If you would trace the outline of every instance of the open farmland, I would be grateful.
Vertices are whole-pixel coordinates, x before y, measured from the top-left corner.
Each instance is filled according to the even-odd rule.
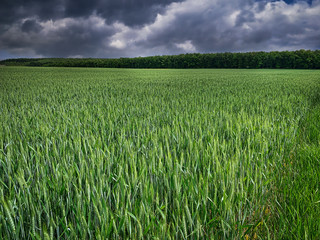
[[[199,238],[234,239],[319,237],[320,228],[319,154],[319,106],[320,72],[308,70],[162,70],[0,67],[0,238],[7,239],[59,238],[136,239],[142,238],[169,239]]]

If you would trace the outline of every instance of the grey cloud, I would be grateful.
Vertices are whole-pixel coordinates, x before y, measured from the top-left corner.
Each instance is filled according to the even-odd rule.
[[[171,50],[174,43],[182,43],[188,40],[192,43],[199,52],[243,51],[265,50],[264,51],[289,48],[287,49],[298,49],[302,48],[315,49],[319,48],[319,41],[309,32],[319,32],[319,23],[316,15],[309,14],[307,10],[313,8],[301,2],[289,6],[282,2],[274,3],[267,5],[269,2],[249,3],[238,6],[235,0],[227,3],[221,1],[217,1],[211,5],[212,9],[205,9],[200,12],[195,11],[186,13],[178,11],[179,12],[171,23],[165,28],[153,33],[143,42],[138,43],[142,46],[154,47],[157,46],[168,46]],[[228,21],[234,13],[238,13],[235,18],[234,25]],[[174,53],[185,52],[184,50],[174,49]],[[312,7],[317,8],[317,4]],[[282,12],[287,8],[286,12]],[[205,14],[211,12],[210,14]]]
[[[100,16],[104,18],[109,22],[117,21],[122,22],[128,26],[132,26],[141,25],[152,22],[159,13],[162,13],[165,6],[173,2],[178,2],[183,0],[133,0],[121,0],[113,1],[95,1],[95,8],[91,9],[94,11]],[[75,12],[74,8],[72,7],[74,4],[74,0],[71,7],[66,10],[68,16],[70,11],[70,13]],[[86,6],[82,6],[77,2],[79,9],[90,9]],[[87,0],[82,0],[83,3],[86,4]]]
[[[37,16],[42,19],[57,19],[63,16],[64,13],[63,0],[42,1],[43,0],[30,0],[26,1],[22,0],[14,0],[16,1],[9,0],[5,0],[1,2],[0,15],[0,24],[12,24],[25,18]]]
[[[41,25],[36,22],[36,20],[31,19],[33,20],[28,20],[24,21],[21,27],[21,30],[24,32],[38,32],[42,30],[43,29]]]
[[[5,0],[4,6],[11,11],[12,18],[6,13],[8,19],[1,21],[4,17],[0,15],[0,42],[1,50],[13,53],[60,57],[76,56],[80,55],[86,57],[128,57],[184,53],[192,51],[203,52],[245,51],[291,50],[304,48],[309,49],[320,49],[319,40],[320,24],[318,20],[318,13],[320,9],[320,0],[314,1],[311,5],[300,1],[288,4],[283,1],[277,1],[231,0],[187,0],[183,1],[173,0],[125,0],[111,1],[94,0],[90,1],[80,0],[56,0],[49,3],[38,0],[25,1],[19,0],[14,3]],[[1,7],[0,12],[5,13]]]
[[[33,47],[36,51],[36,53],[42,54],[48,56],[59,57],[79,55],[84,56],[97,55],[99,49],[97,46],[103,45],[103,39],[108,36],[108,33],[104,33],[97,31],[93,31],[89,28],[87,28],[80,26],[70,26],[70,27],[54,32],[54,37],[51,42],[49,37],[48,42],[42,42]]]
[[[58,19],[70,17],[74,18],[81,17],[87,17],[93,14],[96,14],[111,22],[116,21],[122,22],[129,26],[133,26],[145,24],[153,21],[157,14],[162,12],[163,8],[167,5],[173,2],[183,1],[181,0],[116,0],[118,1],[110,0],[54,0],[50,1],[32,0],[25,1],[21,0],[14,1],[10,0],[4,0],[0,9],[0,23],[5,24],[12,24],[18,20],[32,16],[36,16],[41,20]]]
[[[73,19],[67,19],[54,22],[49,21],[40,23],[33,20],[28,20],[23,23],[21,29],[19,24],[17,24],[0,38],[0,45],[15,52],[23,48],[27,51],[32,51],[37,55],[57,57],[63,57],[79,55],[84,56],[97,56],[100,52],[104,50],[103,46],[105,45],[109,38],[115,31],[113,27],[106,25],[102,19],[97,17],[91,17],[88,19],[83,18]]]
[[[163,13],[167,5],[173,2],[177,2],[182,0],[119,0],[115,1],[111,0],[55,0],[51,1],[33,0],[24,1],[22,0],[13,1],[4,0],[0,9],[0,45],[1,49],[11,52],[19,52],[23,50],[46,56],[59,56],[64,57],[72,55],[93,56],[109,57],[109,54],[116,56],[115,51],[112,47],[108,48],[108,39],[114,32],[113,24],[117,22],[123,23],[127,26],[132,27],[138,27],[152,22],[158,14]],[[72,19],[80,22],[83,26],[73,23],[63,27],[57,25],[55,30],[48,30],[40,24],[50,21],[56,23],[65,19]],[[105,28],[95,29],[90,26],[86,26],[85,22],[93,16],[98,17],[104,21]]]
[[[247,10],[242,10],[238,16],[237,15],[236,24],[237,27],[241,27],[244,23],[249,22],[253,22],[255,20],[255,16],[253,11]]]
[[[261,43],[266,42],[272,38],[272,32],[266,29],[267,30],[257,30],[252,32],[247,35],[244,36],[244,42],[256,44],[260,44]]]

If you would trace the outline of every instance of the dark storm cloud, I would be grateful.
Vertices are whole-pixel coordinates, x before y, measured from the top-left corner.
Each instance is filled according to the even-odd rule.
[[[165,6],[173,2],[177,2],[181,0],[119,0],[115,1],[111,0],[55,0],[51,1],[33,0],[26,1],[22,0],[13,1],[11,0],[4,0],[1,5],[0,12],[0,49],[19,54],[25,49],[26,52],[46,56],[68,56],[72,55],[89,56],[109,56],[108,52],[113,52],[113,49],[108,49],[107,43],[111,33],[114,33],[113,23],[120,22],[130,27],[136,27],[153,22],[157,15],[163,13]],[[93,16],[99,19],[99,21],[103,21],[103,27],[97,29],[95,26],[89,26],[87,23],[95,25],[89,20]],[[52,21],[53,27],[48,29],[48,22]]]
[[[86,57],[127,57],[170,54],[190,52],[207,52],[271,50],[319,49],[319,40],[320,24],[318,20],[320,9],[320,0],[312,1],[294,1],[240,0],[152,0],[120,0],[114,1],[90,0],[66,0],[44,1],[37,0],[23,1],[9,1],[5,0],[0,9],[0,52],[5,56],[12,54],[17,56],[40,56],[67,57],[71,56]]]
[[[298,1],[304,1],[308,3],[308,4],[312,4],[313,0],[284,0],[285,3],[289,4],[293,4],[297,2]],[[266,2],[269,0],[256,0],[254,1],[261,2]],[[280,1],[282,0],[272,0],[273,2]]]
[[[271,39],[272,37],[272,32],[269,30],[258,30],[250,33],[244,37],[244,42],[256,44],[259,44],[267,41]]]
[[[255,19],[255,13],[252,11],[245,9],[246,10],[242,10],[238,15],[236,19],[236,23],[235,21],[237,27],[241,27],[244,23],[249,22],[253,22]]]
[[[104,24],[104,20],[94,16],[87,19],[80,18],[76,19],[71,18],[55,21],[57,22],[48,21],[40,24],[35,20],[27,20],[20,24],[15,25],[1,37],[0,44],[6,48],[18,53],[24,48],[29,51],[37,55],[57,57],[76,56],[87,56],[98,55],[99,51],[103,51],[103,47],[108,38],[114,33],[114,29]]]
[[[112,29],[105,29],[102,31],[92,28],[92,26],[75,23],[73,23],[65,27],[57,30],[47,36],[50,42],[50,46],[47,42],[34,46],[33,49],[36,49],[36,53],[41,54],[48,56],[52,56],[56,57],[63,56],[69,56],[86,55],[84,56],[96,55],[99,51],[99,46],[103,46],[103,40],[109,36],[113,33]],[[46,38],[46,36],[43,37]]]
[[[54,0],[50,1],[32,0],[25,1],[21,0],[14,1],[10,0],[4,0],[0,9],[0,22],[3,24],[10,24],[20,19],[27,18],[31,16],[36,16],[42,20],[57,19],[71,17],[87,17],[95,13],[110,22],[115,21],[119,21],[124,23],[129,26],[140,25],[153,21],[157,14],[161,12],[165,6],[173,2],[177,2],[182,0],[100,0]]]
[[[38,32],[42,30],[42,26],[35,21],[37,20],[31,19],[33,20],[28,20],[24,21],[21,27],[21,30],[24,32],[32,32],[30,31]]]
[[[302,1],[295,4],[289,5],[282,1],[270,3],[265,1],[253,4],[251,1],[244,1],[239,4],[239,1],[216,1],[213,3],[209,1],[200,1],[204,5],[201,7],[194,6],[193,10],[179,10],[179,6],[173,10],[175,16],[166,27],[159,29],[138,44],[142,46],[154,47],[159,46],[168,46],[174,53],[195,51],[202,52],[239,51],[272,50],[287,50],[306,48],[317,49],[319,45],[319,39],[315,38],[313,33],[318,32],[320,24],[317,20],[320,9],[319,0],[312,7]]]
[[[165,6],[173,2],[178,2],[183,0],[119,0],[115,1],[91,0],[92,1],[82,0],[79,1],[75,0],[67,0],[65,6],[65,15],[73,17],[84,16],[94,13],[104,18],[109,22],[117,21],[122,22],[128,26],[140,25],[151,22],[154,20],[158,13],[162,13]]]
[[[37,16],[42,19],[56,19],[63,16],[64,12],[63,4],[63,0],[44,1],[38,0],[30,0],[26,1],[22,0],[5,0],[1,2],[0,15],[0,24],[11,24],[24,18]]]

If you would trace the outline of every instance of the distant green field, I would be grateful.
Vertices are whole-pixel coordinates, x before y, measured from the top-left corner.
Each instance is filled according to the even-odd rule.
[[[59,238],[136,239],[268,239],[298,238],[315,239],[320,237],[320,197],[319,180],[320,138],[319,133],[320,71],[302,70],[171,70],[103,69],[67,68],[0,67],[0,239],[55,239]]]

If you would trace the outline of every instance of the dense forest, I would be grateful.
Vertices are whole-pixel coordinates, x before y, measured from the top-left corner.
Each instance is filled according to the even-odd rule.
[[[312,50],[300,50],[296,51],[289,51],[257,52],[235,53],[221,53],[201,54],[197,53],[174,55],[157,56],[128,58],[112,58],[114,59],[102,58],[29,58],[9,59],[0,61],[0,65],[13,66],[33,66],[56,67],[92,67],[115,68],[270,68],[293,69],[320,69],[320,50],[310,51]]]

